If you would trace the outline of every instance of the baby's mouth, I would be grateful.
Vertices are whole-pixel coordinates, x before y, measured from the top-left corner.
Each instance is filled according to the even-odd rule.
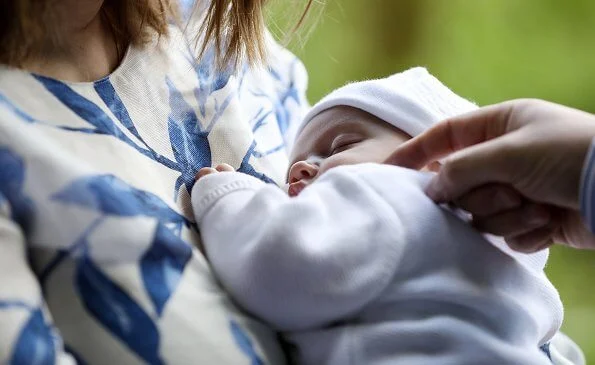
[[[308,185],[301,180],[296,182],[289,184],[288,190],[288,194],[290,197],[294,197],[301,193],[301,191]]]

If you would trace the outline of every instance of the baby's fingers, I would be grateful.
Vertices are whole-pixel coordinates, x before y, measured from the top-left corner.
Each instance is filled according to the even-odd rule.
[[[235,170],[233,167],[228,164],[224,163],[217,165],[215,169],[219,172],[234,172]]]
[[[195,179],[198,180],[203,177],[210,174],[219,172],[214,168],[208,167],[203,167],[205,168],[201,168],[196,175]]]

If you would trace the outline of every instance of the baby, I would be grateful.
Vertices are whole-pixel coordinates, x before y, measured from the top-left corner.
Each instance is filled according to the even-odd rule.
[[[543,273],[547,252],[526,255],[513,252],[500,240],[486,237],[477,232],[457,213],[433,203],[422,191],[432,174],[382,164],[395,147],[441,119],[474,109],[474,105],[456,95],[420,67],[387,78],[350,84],[331,93],[313,108],[298,131],[291,157],[293,163],[288,174],[288,195],[277,187],[238,172],[212,173],[234,169],[224,166],[202,170],[191,196],[207,257],[219,281],[241,307],[279,331],[290,346],[292,360],[299,364],[392,364],[552,364],[544,347],[559,328],[562,318],[562,306],[557,292]]]

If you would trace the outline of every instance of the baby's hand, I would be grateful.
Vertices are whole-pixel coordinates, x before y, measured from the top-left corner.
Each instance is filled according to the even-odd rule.
[[[227,164],[223,163],[218,165],[214,168],[210,167],[205,167],[200,169],[198,173],[196,175],[196,180],[198,180],[205,176],[213,173],[224,172],[233,172],[235,171],[233,167]]]

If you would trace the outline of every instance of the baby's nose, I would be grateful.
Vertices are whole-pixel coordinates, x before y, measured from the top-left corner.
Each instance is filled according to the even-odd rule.
[[[318,173],[319,168],[318,166],[305,161],[298,161],[291,166],[288,177],[288,183],[294,183],[301,180],[311,180],[315,178]]]

